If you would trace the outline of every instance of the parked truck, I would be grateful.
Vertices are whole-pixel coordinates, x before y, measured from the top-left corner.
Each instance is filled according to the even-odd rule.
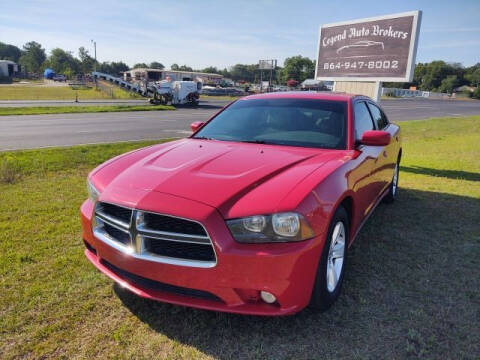
[[[154,83],[150,83],[147,87],[147,92],[151,95],[150,102],[156,104],[170,104],[174,105],[181,104],[185,104],[198,105],[200,92],[202,88],[202,82],[186,81],[173,81],[163,80]]]

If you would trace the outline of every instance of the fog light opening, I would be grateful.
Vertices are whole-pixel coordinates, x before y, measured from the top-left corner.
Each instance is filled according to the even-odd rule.
[[[270,293],[262,290],[260,294],[263,301],[269,304],[271,304],[275,303],[277,299],[276,298],[273,294]]]

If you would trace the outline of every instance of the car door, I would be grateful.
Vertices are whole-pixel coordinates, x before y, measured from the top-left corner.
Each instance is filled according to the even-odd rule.
[[[396,144],[393,138],[393,133],[392,136],[392,140],[389,145],[384,147],[381,156],[379,156],[377,163],[377,171],[376,176],[379,183],[380,193],[387,188],[392,180],[393,176],[394,167],[397,159],[396,158],[398,152],[396,148]],[[376,130],[383,130],[388,132],[389,123],[387,118],[381,109],[375,104],[369,101],[367,105],[370,111]]]
[[[378,176],[379,166],[379,162],[385,148],[377,146],[368,146],[360,143],[362,136],[365,131],[377,129],[376,128],[365,100],[359,100],[354,103],[354,128],[356,148],[359,153],[357,160],[359,163],[355,172],[355,191],[357,192],[363,216],[367,215],[375,203],[381,191],[382,185]]]

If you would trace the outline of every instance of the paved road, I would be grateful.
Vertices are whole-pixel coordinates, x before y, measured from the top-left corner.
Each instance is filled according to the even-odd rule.
[[[180,108],[174,111],[109,113],[69,114],[10,116],[0,116],[0,150],[7,150],[81,144],[100,143],[132,140],[155,139],[166,137],[182,137],[190,134],[189,124],[194,121],[206,120],[226,103],[221,101],[209,101],[197,108]],[[443,116],[480,115],[480,101],[464,101],[415,99],[401,99],[397,100],[385,100],[381,103],[391,121],[398,121]]]
[[[437,117],[476,115],[480,115],[480,101],[474,100],[436,100],[419,98],[421,99],[405,99],[383,100],[380,103],[384,109],[388,117],[392,121],[398,121],[422,119]]]

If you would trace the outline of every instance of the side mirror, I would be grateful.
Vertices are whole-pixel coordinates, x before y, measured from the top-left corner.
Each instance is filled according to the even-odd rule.
[[[389,144],[391,139],[391,136],[389,132],[378,130],[368,130],[370,131],[365,131],[362,136],[360,143],[365,145],[372,146],[385,146]]]
[[[205,123],[206,122],[197,121],[190,124],[192,132],[195,132],[199,130]]]

